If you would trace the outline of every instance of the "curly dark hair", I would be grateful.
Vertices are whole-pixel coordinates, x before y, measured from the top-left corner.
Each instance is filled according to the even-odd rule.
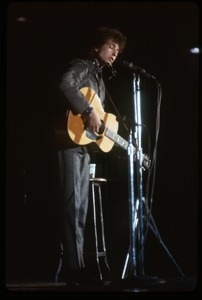
[[[113,41],[119,45],[119,53],[121,53],[125,47],[127,38],[126,37],[119,29],[111,27],[102,26],[95,28],[95,29],[92,35],[90,46],[91,48],[95,47],[99,47],[106,43],[106,42],[108,39],[112,39]]]

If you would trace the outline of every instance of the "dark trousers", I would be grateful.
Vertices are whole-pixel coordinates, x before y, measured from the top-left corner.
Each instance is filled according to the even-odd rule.
[[[61,240],[63,247],[63,262],[64,270],[76,269],[85,267],[83,255],[85,225],[88,207],[89,191],[89,179],[90,157],[84,147],[77,147],[77,148],[61,150],[58,151],[59,175],[60,190],[61,196],[61,219],[62,233]]]

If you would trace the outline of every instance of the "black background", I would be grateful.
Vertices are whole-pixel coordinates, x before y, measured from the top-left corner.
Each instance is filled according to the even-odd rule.
[[[57,102],[59,82],[67,61],[72,58],[83,56],[87,39],[92,27],[99,25],[107,25],[120,28],[127,36],[127,45],[122,58],[142,67],[157,78],[162,88],[161,116],[157,162],[152,214],[163,241],[184,273],[190,277],[197,274],[197,255],[198,167],[198,55],[190,54],[190,48],[198,46],[199,24],[199,7],[193,2],[166,3],[128,2],[74,2],[55,2],[11,3],[6,10],[6,130],[6,229],[5,233],[6,247],[6,275],[8,280],[52,278],[56,264],[54,209],[54,184],[52,150],[49,141],[53,108]],[[109,179],[107,190],[108,196],[104,203],[108,255],[112,271],[115,277],[119,277],[122,271],[128,249],[128,193],[127,156],[115,148],[108,154],[98,152],[94,158],[102,170],[102,174]],[[145,265],[146,273],[164,276],[175,276],[179,274],[173,262],[150,231],[145,247]],[[133,108],[132,87],[132,79],[117,61],[117,77],[106,83],[108,91],[121,114],[131,117]],[[143,121],[148,127],[154,142],[157,91],[154,81],[143,76],[141,80],[143,97]],[[27,22],[16,22],[17,17],[25,17]],[[106,108],[112,109],[111,104],[107,101]],[[120,126],[120,132],[126,137]]]

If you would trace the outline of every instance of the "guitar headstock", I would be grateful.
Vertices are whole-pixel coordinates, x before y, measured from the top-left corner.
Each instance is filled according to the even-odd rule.
[[[142,160],[143,170],[147,169],[145,170],[149,170],[151,163],[151,161],[148,155],[144,155],[143,153],[143,162]]]

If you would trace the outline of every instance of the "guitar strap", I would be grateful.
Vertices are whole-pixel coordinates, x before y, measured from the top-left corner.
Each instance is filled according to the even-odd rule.
[[[99,97],[100,101],[101,99],[101,104],[103,105],[105,98],[105,85],[103,80],[102,71],[102,67],[101,69],[97,61],[95,59],[93,62],[93,70],[90,70],[89,74],[88,72],[88,76],[93,75],[97,83],[98,89],[97,88],[97,93]]]

